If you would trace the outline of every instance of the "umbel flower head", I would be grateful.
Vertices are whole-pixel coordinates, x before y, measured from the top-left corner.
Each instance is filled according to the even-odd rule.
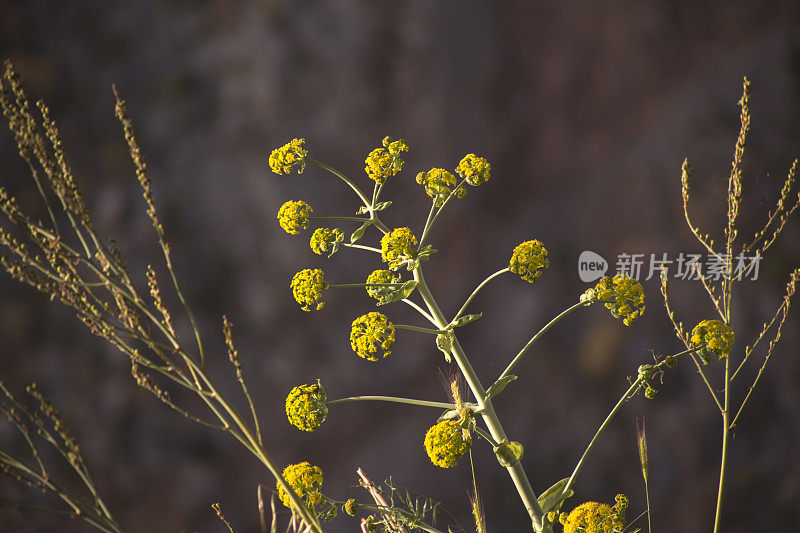
[[[297,386],[292,389],[286,399],[285,403],[287,416],[290,423],[299,429],[305,431],[312,431],[318,428],[324,421],[328,412],[328,408],[326,404],[327,399],[325,391],[318,379],[316,384],[310,384]]]
[[[734,340],[734,333],[729,326],[717,320],[703,320],[693,329],[691,337],[691,344],[693,348],[700,348],[699,354],[706,365],[710,360],[711,353],[721,360],[728,356],[732,347]]]
[[[342,242],[344,238],[342,231],[337,228],[332,229],[326,228],[318,228],[313,233],[310,240],[310,246],[313,252],[318,255],[331,254],[336,251],[338,244]]]
[[[438,168],[434,168],[427,172],[421,172],[416,175],[416,183],[423,185],[426,193],[429,197],[433,198],[436,206],[439,207],[450,194],[453,188],[457,186],[457,181],[454,175],[444,169]],[[461,187],[454,193],[458,198],[462,198],[466,193],[466,189]]]
[[[396,175],[404,166],[404,161],[399,157],[401,152],[409,151],[408,142],[402,139],[394,140],[388,136],[383,139],[383,147],[374,149],[367,157],[365,161],[366,165],[365,170],[369,177],[377,183],[382,184],[390,177]]]
[[[486,159],[472,154],[467,154],[460,162],[456,169],[456,173],[465,180],[469,184],[473,186],[478,186],[488,181],[490,176],[491,166]]]
[[[324,272],[320,269],[304,269],[294,275],[291,283],[291,287],[295,300],[300,304],[302,309],[309,312],[313,306],[319,311],[325,304],[322,300],[322,292],[329,287],[324,277]]]
[[[519,244],[513,251],[509,266],[510,271],[519,275],[524,280],[533,283],[541,276],[543,270],[549,266],[548,251],[539,240],[531,240]]]
[[[564,528],[564,533],[617,533],[622,532],[625,526],[625,510],[627,506],[627,498],[621,495],[624,499],[624,506],[618,496],[617,503],[613,508],[606,504],[595,502],[585,502],[572,510],[563,522]]]
[[[293,490],[308,507],[312,509],[322,501],[321,487],[323,483],[323,472],[319,467],[313,466],[307,462],[289,465],[283,470],[282,475]],[[288,495],[279,484],[276,483],[279,498],[287,508],[292,508],[292,503]]]
[[[351,346],[356,354],[369,361],[377,361],[390,355],[395,339],[395,330],[393,325],[383,313],[371,312],[358,318],[353,322],[350,336]]]
[[[397,273],[383,269],[379,269],[372,272],[368,277],[366,281],[366,291],[369,296],[377,300],[380,300],[392,292],[393,288],[388,286],[370,286],[373,284],[385,284],[398,283],[402,277]]]
[[[277,218],[281,227],[288,233],[292,235],[298,234],[300,230],[306,229],[309,224],[309,218],[313,210],[310,205],[302,201],[286,201],[280,208],[277,214]]]
[[[463,430],[458,422],[454,420],[444,420],[431,427],[426,434],[424,441],[424,445],[428,455],[433,464],[443,468],[449,468],[456,465],[459,458],[465,454],[469,449],[471,445],[471,437]]]
[[[620,318],[625,325],[630,326],[639,317],[644,314],[645,309],[643,288],[639,281],[622,274],[617,274],[612,278],[607,276],[600,279],[594,289],[596,298],[602,300],[613,300],[605,302],[605,306],[609,309],[615,318]]]
[[[389,264],[390,270],[396,270],[406,262],[413,259],[414,250],[417,245],[417,240],[409,228],[405,227],[401,227],[393,230],[382,237],[381,242],[381,247],[382,259]]]
[[[297,166],[299,174],[303,172],[306,164],[307,151],[304,147],[305,139],[298,139],[296,138],[279,148],[273,150],[268,159],[269,165],[273,172],[277,174],[290,174]]]

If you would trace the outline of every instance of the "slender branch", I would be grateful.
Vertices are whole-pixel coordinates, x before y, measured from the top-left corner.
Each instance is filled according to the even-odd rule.
[[[608,425],[625,402],[632,397],[643,383],[644,377],[640,374],[621,397],[617,403],[597,430],[584,452],[563,489],[561,494],[566,494],[572,487],[578,474],[582,468],[589,454],[593,448],[600,435]]]
[[[563,318],[579,308],[588,306],[592,302],[579,302],[574,304],[555,317],[537,332],[520,351],[497,379],[496,382],[502,379],[511,373],[511,372],[519,363],[521,359],[538,339],[554,325]]]
[[[326,402],[326,405],[331,405],[347,403],[359,401],[377,401],[397,403],[421,406],[426,407],[432,407],[442,409],[455,409],[457,405],[450,403],[421,400],[397,397],[381,396],[357,396],[333,400]]]
[[[500,275],[509,271],[508,267],[507,267],[492,274],[482,281],[473,291],[456,314],[452,321],[457,320],[466,310],[468,306],[477,295],[491,280]]]

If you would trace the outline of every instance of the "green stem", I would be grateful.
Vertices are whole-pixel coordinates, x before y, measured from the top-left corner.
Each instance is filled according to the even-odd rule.
[[[469,361],[455,334],[452,337],[453,344],[451,352],[475,398],[478,406],[481,410],[481,415],[495,441],[500,442],[508,439],[494,409],[490,398],[487,398],[486,392]],[[537,532],[545,531],[543,512],[521,463],[518,461],[506,468],[531,519],[533,528]],[[421,266],[419,264],[414,270],[414,279],[418,282],[417,289],[440,329],[444,329],[448,323],[431,293],[424,279]]]
[[[308,218],[310,220],[325,221],[350,221],[363,223],[368,221],[370,219],[359,217],[332,216],[324,217],[317,217],[313,216]]]
[[[640,375],[631,385],[623,395],[598,429],[588,445],[563,489],[562,494],[566,494],[573,485],[578,474],[582,468],[589,454],[599,437],[625,402],[634,395],[643,382],[643,377]]]
[[[588,306],[592,302],[578,302],[562,312],[554,318],[537,332],[520,351],[510,363],[496,381],[500,380],[511,373],[511,372],[517,365],[521,359],[538,339],[554,325],[563,318],[574,311],[582,307]]]
[[[729,445],[729,441],[730,429],[729,425],[730,391],[730,356],[726,357],[725,370],[724,407],[722,411],[723,425],[723,434],[720,473],[714,527],[714,533],[720,532],[721,513],[724,496],[724,486],[727,462],[727,457]]]
[[[416,326],[407,325],[399,324],[394,324],[394,329],[400,329],[407,330],[435,335],[446,333],[445,330],[434,329],[424,328]]]
[[[352,248],[357,248],[366,250],[378,253],[379,253],[380,255],[381,251],[380,249],[368,246],[355,244],[342,243],[344,246]]]
[[[353,181],[337,170],[321,162],[309,157],[306,157],[306,161],[319,167],[335,175],[344,181],[358,196],[362,201],[366,208],[370,208],[370,203],[358,186]]]
[[[488,283],[490,281],[496,277],[506,272],[508,272],[509,268],[504,268],[494,273],[489,276],[474,289],[472,293],[465,302],[456,314],[452,321],[457,320],[466,310],[468,306],[471,302],[477,295]]]
[[[328,401],[325,405],[332,405],[360,401],[379,401],[406,404],[427,407],[432,407],[442,409],[453,409],[457,408],[454,404],[442,402],[429,401],[413,399],[397,397],[381,396],[356,396],[354,397],[350,397]]]

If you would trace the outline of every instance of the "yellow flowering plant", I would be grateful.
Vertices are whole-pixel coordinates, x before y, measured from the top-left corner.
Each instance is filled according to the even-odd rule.
[[[402,179],[408,142],[387,137],[365,159],[365,179],[371,190],[324,162],[311,158],[304,139],[295,138],[267,155],[268,166],[276,175],[303,173],[308,167],[333,175],[353,191],[359,204],[353,216],[313,217],[311,207],[303,201],[288,201],[278,210],[278,226],[293,236],[322,220],[335,220],[354,229],[315,227],[309,242],[313,254],[333,256],[338,250],[365,253],[374,261],[370,275],[358,274],[354,283],[330,283],[321,268],[305,268],[294,274],[289,290],[303,311],[323,310],[325,290],[364,289],[377,306],[405,305],[413,311],[415,324],[394,324],[384,312],[368,311],[351,322],[351,350],[371,364],[403,356],[403,338],[396,340],[398,329],[426,336],[431,354],[443,354],[444,362],[468,389],[463,395],[456,379],[445,401],[387,396],[351,396],[329,400],[321,380],[292,387],[285,400],[286,420],[300,431],[313,432],[325,424],[336,424],[336,409],[360,401],[393,402],[437,411],[418,432],[419,454],[439,468],[472,468],[473,482],[470,507],[478,532],[486,531],[471,454],[493,456],[527,516],[526,532],[619,533],[626,527],[627,498],[619,495],[614,506],[588,501],[566,512],[561,509],[574,494],[578,479],[598,441],[623,406],[640,392],[653,399],[665,375],[680,360],[693,362],[723,417],[722,457],[714,529],[719,532],[730,436],[778,341],[800,276],[800,268],[792,272],[783,302],[759,336],[739,354],[733,351],[734,332],[731,322],[732,286],[743,274],[734,274],[733,258],[737,250],[763,256],[800,202],[790,198],[798,166],[796,161],[766,226],[749,244],[736,249],[736,222],[741,196],[741,161],[749,125],[749,84],[745,81],[739,137],[729,184],[728,217],[723,250],[689,221],[689,164],[684,162],[682,182],[685,215],[691,231],[705,249],[726,261],[726,274],[715,291],[708,279],[701,280],[720,319],[704,320],[688,334],[670,304],[666,268],[662,269],[662,290],[666,311],[684,348],[667,356],[657,355],[631,372],[627,388],[600,424],[571,470],[560,480],[530,479],[540,458],[525,455],[523,435],[511,440],[493,400],[526,377],[514,373],[544,335],[574,312],[601,304],[626,326],[634,326],[645,312],[645,292],[638,280],[622,275],[604,277],[534,332],[515,354],[491,354],[503,369],[497,377],[479,376],[459,338],[460,330],[481,319],[482,313],[467,313],[476,297],[498,277],[512,272],[521,290],[539,290],[552,259],[545,245],[535,237],[515,246],[507,241],[510,254],[497,263],[501,268],[478,283],[454,314],[445,315],[423,273],[424,263],[433,258],[432,229],[452,200],[463,197],[468,188],[493,184],[489,160],[469,152],[452,171],[439,167],[415,175],[431,202],[420,232],[414,234],[412,221],[391,229],[380,217],[393,203],[381,198],[390,180]],[[339,500],[323,493],[323,467],[303,461],[280,468],[265,447],[269,433],[263,431],[227,317],[222,317],[222,337],[246,410],[238,409],[210,369],[206,345],[174,271],[168,239],[157,213],[152,184],[124,101],[115,90],[116,109],[174,297],[165,300],[157,271],[146,267],[146,293],[137,284],[113,242],[98,235],[75,179],[65,161],[60,134],[44,103],[36,116],[10,63],[0,84],[0,102],[22,156],[35,172],[50,222],[27,215],[13,196],[0,187],[0,207],[13,234],[0,225],[0,243],[10,254],[1,261],[9,275],[73,309],[91,332],[103,338],[128,357],[135,382],[185,418],[225,434],[255,457],[275,480],[274,493],[292,515],[290,527],[299,532],[323,533],[325,522],[338,514],[360,517],[362,530],[444,532],[433,523],[434,500],[416,505],[378,487],[359,469],[358,482],[373,502],[362,503],[351,497]],[[69,513],[102,531],[121,531],[92,482],[78,446],[56,409],[32,386],[28,391],[38,404],[39,413],[30,413],[1,382],[0,409],[26,439],[32,462],[0,447],[0,468],[12,477],[62,499]],[[65,459],[90,495],[88,499],[74,497],[53,482],[39,451],[38,437]],[[735,409],[732,383],[771,329],[772,333],[760,370]],[[647,447],[643,428],[637,438],[650,520]],[[201,411],[185,408],[162,383],[197,396]],[[713,387],[704,369],[721,369],[722,388]],[[70,225],[56,225],[54,205]],[[193,334],[188,340],[177,332],[188,326]],[[179,304],[179,313],[169,311],[173,300]],[[289,186],[305,187],[298,179]],[[225,520],[217,503],[214,511]],[[260,509],[265,505],[259,488]]]

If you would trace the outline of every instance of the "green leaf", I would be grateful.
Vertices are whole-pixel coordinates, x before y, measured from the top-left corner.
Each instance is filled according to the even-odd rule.
[[[352,244],[356,242],[361,239],[365,231],[372,223],[372,221],[367,221],[361,226],[352,233],[350,237],[350,243]]]
[[[373,211],[376,212],[384,210],[389,207],[392,203],[392,201],[383,201],[385,202],[380,202],[376,204],[373,208]]]
[[[451,353],[452,345],[452,340],[449,334],[442,334],[438,334],[436,338],[436,345],[438,349],[442,352],[447,363],[452,363]]]
[[[540,506],[545,514],[551,511],[560,509],[562,502],[573,495],[574,491],[571,489],[564,493],[563,490],[570,478],[565,478],[553,484],[553,485],[538,497],[538,502]]]
[[[429,256],[437,252],[430,244],[424,247],[418,251],[416,255],[417,259],[422,260],[428,260]]]
[[[402,284],[400,288],[393,291],[379,301],[377,305],[384,305],[402,300],[408,297],[415,289],[418,283],[416,280],[410,280]]]
[[[509,382],[517,379],[516,375],[509,374],[499,379],[493,384],[489,388],[486,392],[487,399],[495,396],[502,392]]]
[[[482,317],[482,312],[477,314],[472,314],[463,316],[459,318],[455,321],[450,324],[454,328],[461,327]]]
[[[460,414],[458,410],[454,409],[451,409],[446,411],[437,419],[437,423],[445,420],[449,420],[457,418]]]
[[[504,440],[497,445],[493,449],[501,465],[505,467],[510,467],[517,463],[522,458],[524,451],[523,447],[519,442],[513,441],[510,443]]]

